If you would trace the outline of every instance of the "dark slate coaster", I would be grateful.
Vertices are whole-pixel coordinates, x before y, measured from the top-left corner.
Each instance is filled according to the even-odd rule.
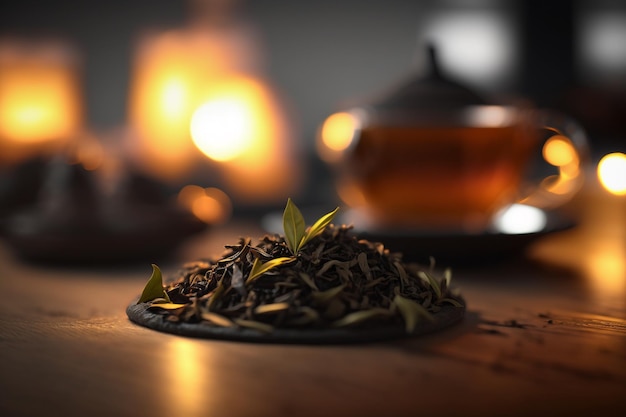
[[[271,333],[263,333],[249,328],[235,328],[215,327],[205,324],[173,323],[166,320],[164,315],[152,312],[148,309],[150,302],[140,304],[132,304],[127,307],[126,312],[130,320],[145,327],[167,333],[198,338],[260,343],[309,344],[341,344],[370,342],[419,336],[439,331],[461,321],[464,316],[466,308],[461,308],[448,305],[443,306],[440,311],[433,315],[434,321],[423,320],[419,323],[413,333],[407,335],[403,325],[393,324],[385,326],[350,328],[306,329],[276,329]]]

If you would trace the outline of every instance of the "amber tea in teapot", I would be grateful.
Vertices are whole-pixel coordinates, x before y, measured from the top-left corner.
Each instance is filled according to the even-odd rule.
[[[368,214],[379,223],[397,226],[436,227],[479,227],[492,216],[495,211],[516,198],[525,168],[538,141],[538,137],[525,120],[518,120],[513,123],[487,126],[398,126],[381,124],[363,127],[357,134],[354,147],[345,160],[346,179],[359,190],[366,202]],[[470,109],[474,112],[497,110],[492,106]]]
[[[351,126],[343,146],[333,149],[338,184],[345,194],[360,196],[347,203],[358,207],[372,223],[387,227],[429,229],[484,230],[496,212],[513,203],[522,202],[544,207],[559,205],[573,195],[582,180],[581,164],[585,153],[585,136],[578,125],[552,111],[535,109],[524,101],[494,106],[471,90],[442,76],[431,47],[431,71],[426,77],[409,79],[380,100],[353,107],[341,113]],[[542,153],[549,137],[558,137],[562,146],[555,147],[568,155],[546,160],[556,175],[546,175],[530,184],[527,174],[534,169],[533,164]],[[323,125],[320,136],[323,142],[327,130]]]

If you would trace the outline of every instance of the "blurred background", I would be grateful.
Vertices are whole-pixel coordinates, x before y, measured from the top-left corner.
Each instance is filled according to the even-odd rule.
[[[82,164],[80,172],[61,173],[48,192],[58,197],[70,181],[84,204],[86,171],[99,170],[106,179],[103,194],[144,204],[169,200],[173,196],[207,223],[222,221],[232,215],[282,207],[288,195],[304,205],[323,204],[329,208],[338,201],[328,167],[317,154],[316,139],[325,118],[346,105],[373,97],[399,80],[426,70],[426,44],[437,44],[441,68],[454,79],[492,98],[522,96],[538,105],[564,111],[577,119],[588,132],[594,162],[606,153],[626,150],[626,4],[617,0],[458,0],[454,1],[358,0],[299,2],[284,0],[173,0],[45,1],[22,0],[3,4],[0,14],[0,174],[1,212],[13,214],[37,197],[32,192],[39,155],[54,155],[60,146]],[[39,105],[37,96],[28,102],[28,93],[47,89],[50,101]],[[224,120],[233,121],[237,129],[224,131]],[[212,141],[216,133],[229,140]],[[63,200],[46,205],[63,207]]]

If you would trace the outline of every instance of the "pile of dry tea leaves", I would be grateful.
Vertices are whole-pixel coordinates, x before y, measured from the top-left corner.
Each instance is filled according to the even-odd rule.
[[[237,244],[226,246],[226,251],[219,259],[203,260],[183,265],[177,280],[163,287],[160,269],[154,265],[153,274],[139,302],[150,302],[149,311],[163,315],[163,320],[175,323],[201,323],[208,326],[250,328],[269,334],[276,329],[318,329],[362,326],[403,325],[407,333],[412,333],[418,323],[424,320],[431,320],[445,305],[464,308],[464,300],[450,289],[450,273],[448,269],[439,277],[435,275],[433,265],[428,268],[402,262],[401,253],[392,253],[381,244],[359,239],[351,233],[351,227],[330,225],[334,212],[325,216],[305,231],[300,211],[289,201],[284,216],[286,235],[266,236],[253,244],[250,238],[241,238]]]

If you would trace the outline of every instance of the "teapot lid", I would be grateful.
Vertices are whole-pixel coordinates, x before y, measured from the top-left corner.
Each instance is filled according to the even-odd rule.
[[[459,83],[448,78],[443,74],[438,63],[436,49],[430,43],[427,47],[429,68],[426,76],[413,76],[399,86],[395,88],[381,100],[371,104],[374,110],[411,110],[457,108],[472,105],[486,105],[486,100],[472,90]]]

